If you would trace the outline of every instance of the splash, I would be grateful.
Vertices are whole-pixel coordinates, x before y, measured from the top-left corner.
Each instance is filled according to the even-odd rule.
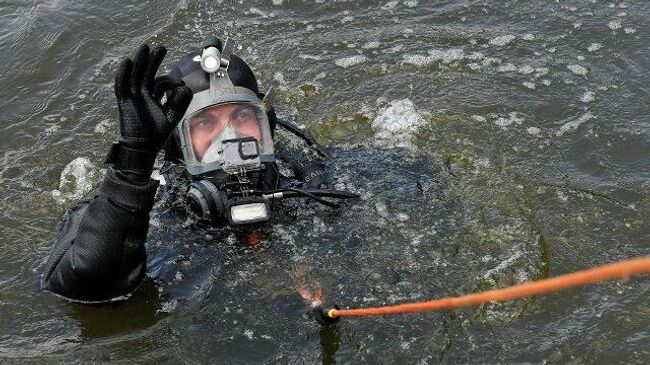
[[[372,123],[372,129],[376,132],[375,139],[378,145],[389,147],[407,147],[411,146],[411,139],[413,135],[417,130],[425,125],[425,120],[421,114],[417,112],[414,103],[408,99],[392,101],[389,106],[382,110]]]
[[[322,290],[319,286],[319,288],[312,292],[307,288],[303,282],[298,282],[300,283],[296,283],[295,287],[299,295],[312,307],[317,307],[322,305],[323,295]]]
[[[52,197],[56,200],[57,204],[62,205],[81,199],[85,194],[89,193],[98,179],[101,178],[102,173],[98,171],[88,158],[80,157],[71,161],[63,170],[60,177],[59,189],[51,191]]]
[[[363,55],[355,55],[349,57],[338,59],[333,62],[339,67],[346,68],[350,67],[366,62],[367,58]]]
[[[488,44],[495,46],[504,46],[513,41],[516,37],[513,35],[502,35],[504,36],[499,36],[490,40]]]
[[[558,131],[556,132],[556,136],[560,137],[565,134],[576,130],[582,125],[587,122],[595,118],[595,117],[591,112],[586,112],[585,114],[574,120],[568,122],[562,125]]]
[[[316,290],[312,291],[305,283],[305,272],[304,267],[300,267],[296,272],[296,281],[294,287],[302,299],[313,308],[321,306],[323,302],[323,293],[322,289],[319,285]]]

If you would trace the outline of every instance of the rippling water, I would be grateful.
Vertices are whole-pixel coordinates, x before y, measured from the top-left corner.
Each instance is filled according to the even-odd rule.
[[[272,1],[99,2],[27,1],[0,3],[0,91],[2,159],[0,163],[0,357],[4,361],[81,361],[223,363],[456,363],[537,362],[556,363],[647,363],[650,358],[650,283],[647,279],[613,282],[546,296],[478,308],[378,318],[350,319],[330,328],[319,328],[293,287],[299,280],[343,307],[375,306],[467,293],[552,276],[650,252],[650,215],[649,28],[650,3],[641,1]],[[232,36],[242,45],[239,54],[252,65],[264,89],[273,84],[279,89],[277,108],[283,117],[305,126],[334,153],[327,167],[335,186],[359,192],[363,198],[337,211],[297,202],[287,204],[276,220],[261,231],[261,242],[253,247],[235,231],[194,229],[178,219],[163,201],[154,208],[148,242],[149,280],[128,302],[100,307],[73,305],[40,291],[37,283],[64,209],[94,186],[102,175],[100,162],[118,131],[111,79],[119,60],[144,42],[168,46],[167,68],[208,35]],[[281,133],[280,138],[292,144],[291,137]]]

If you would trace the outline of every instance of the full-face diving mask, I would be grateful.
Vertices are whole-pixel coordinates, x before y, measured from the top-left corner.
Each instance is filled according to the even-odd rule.
[[[195,59],[210,76],[210,88],[194,94],[193,98],[177,128],[181,143],[181,148],[187,171],[192,175],[199,175],[220,169],[230,172],[243,166],[250,170],[258,167],[263,162],[275,162],[274,145],[271,134],[268,117],[268,94],[264,101],[259,99],[255,92],[247,88],[234,86],[228,76],[227,67],[232,43],[227,39],[223,54],[212,44],[205,42],[203,53]],[[228,148],[228,140],[232,145],[237,139],[253,137],[257,145],[258,155],[254,158],[245,154],[239,159],[232,160],[232,156],[226,155]],[[246,143],[250,150],[253,143]]]
[[[244,224],[261,222],[269,219],[267,200],[260,197],[253,197],[250,193],[255,187],[255,179],[261,175],[268,164],[275,162],[274,147],[268,117],[269,104],[268,99],[270,91],[263,101],[250,89],[233,85],[227,73],[230,57],[234,44],[228,39],[221,53],[217,47],[218,41],[209,38],[204,42],[202,54],[193,60],[200,63],[203,70],[209,74],[210,88],[194,94],[193,98],[177,128],[186,169],[189,174],[197,177],[187,194],[191,204],[200,217],[215,221],[227,219],[230,224]]]

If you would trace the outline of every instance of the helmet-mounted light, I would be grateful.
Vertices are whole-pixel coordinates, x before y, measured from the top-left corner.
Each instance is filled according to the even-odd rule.
[[[201,56],[201,66],[204,71],[208,73],[213,73],[217,71],[221,66],[221,52],[217,48],[213,46],[209,46],[204,49]]]
[[[208,37],[203,43],[203,49],[199,60],[202,68],[206,72],[212,75],[216,74],[221,69],[225,72],[228,66],[230,57],[235,46],[235,42],[229,38],[227,38],[225,43],[222,48],[221,52],[217,46],[221,44],[215,37]]]

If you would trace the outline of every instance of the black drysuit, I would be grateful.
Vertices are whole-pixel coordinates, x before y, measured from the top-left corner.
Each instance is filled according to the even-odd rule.
[[[136,185],[127,181],[119,172],[109,168],[104,180],[92,199],[84,199],[68,210],[59,226],[59,237],[48,259],[42,280],[43,288],[67,298],[80,301],[95,302],[107,301],[131,293],[142,281],[146,272],[146,255],[144,246],[149,226],[149,215],[158,185],[158,181],[152,181],[144,185]]]
[[[59,227],[59,236],[48,259],[42,279],[42,288],[72,300],[86,302],[104,302],[118,299],[134,291],[146,276],[146,260],[145,243],[149,226],[149,218],[159,181],[152,180],[143,184],[134,184],[121,172],[108,167],[106,176],[92,198],[83,200],[67,211]],[[297,168],[296,176],[319,176],[304,185],[316,187],[324,183],[323,165],[317,160]]]

